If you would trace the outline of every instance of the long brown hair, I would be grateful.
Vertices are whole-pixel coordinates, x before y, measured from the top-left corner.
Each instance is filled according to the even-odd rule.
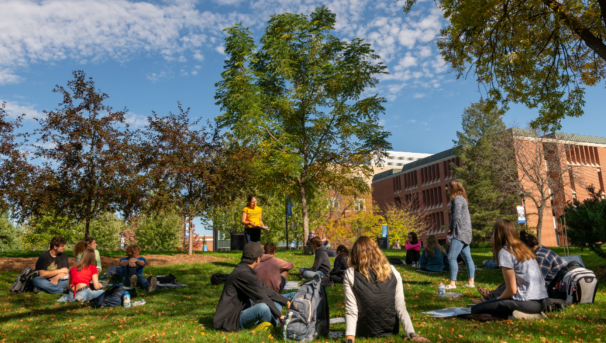
[[[444,249],[441,245],[439,245],[438,241],[435,235],[430,235],[428,238],[427,242],[427,246],[425,249],[426,254],[430,257],[434,257],[435,253],[434,248],[438,248],[442,253],[442,254],[446,254],[445,250]]]
[[[465,190],[461,182],[457,180],[451,180],[449,184],[450,201],[452,202],[456,196],[460,195],[464,197],[467,202],[468,200]]]
[[[81,271],[84,267],[90,268],[92,265],[95,269],[96,267],[96,258],[94,250],[90,249],[86,249],[83,253],[81,260],[76,264],[77,271]]]
[[[360,236],[354,244],[351,251],[349,261],[349,265],[357,269],[360,274],[362,274],[369,281],[369,269],[373,271],[376,276],[375,282],[384,282],[387,278],[391,278],[392,274],[390,264],[385,256],[372,239],[366,236]]]
[[[494,225],[493,234],[493,242],[492,251],[494,256],[498,256],[500,250],[505,247],[507,251],[514,255],[517,260],[521,262],[532,259],[536,259],[536,256],[530,248],[519,239],[517,231],[513,222],[506,220],[500,220]]]
[[[95,239],[91,237],[88,237],[83,240],[78,242],[74,248],[74,256],[78,257],[77,256],[77,255],[85,251],[85,250],[89,248],[87,247],[95,241]]]

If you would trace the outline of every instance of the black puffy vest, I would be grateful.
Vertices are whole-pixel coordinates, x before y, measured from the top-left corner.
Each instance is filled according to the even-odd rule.
[[[396,277],[392,273],[391,277],[382,282],[375,283],[376,276],[373,272],[369,271],[369,281],[356,269],[354,273],[355,277],[353,291],[356,298],[358,309],[358,318],[356,330],[356,337],[385,337],[393,334],[397,334],[399,330],[399,323],[395,306],[395,295],[397,283]]]

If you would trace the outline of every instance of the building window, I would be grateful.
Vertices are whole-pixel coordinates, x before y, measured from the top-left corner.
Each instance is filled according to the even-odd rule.
[[[403,166],[403,163],[397,163],[397,166]]]
[[[390,162],[388,163],[386,164],[390,166],[391,166],[394,164]]]
[[[355,199],[354,202],[354,210],[357,211],[364,211],[366,210],[365,199]]]
[[[341,203],[336,199],[331,199],[329,204],[329,208],[333,209],[331,210],[339,211],[340,207],[339,204]]]

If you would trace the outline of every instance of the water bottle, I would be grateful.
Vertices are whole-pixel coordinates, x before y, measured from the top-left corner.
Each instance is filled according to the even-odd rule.
[[[438,294],[439,296],[443,296],[445,293],[445,285],[442,283],[441,282],[438,286]]]
[[[125,291],[123,297],[123,307],[126,308],[130,308],[131,304],[130,300],[130,295],[128,291]]]

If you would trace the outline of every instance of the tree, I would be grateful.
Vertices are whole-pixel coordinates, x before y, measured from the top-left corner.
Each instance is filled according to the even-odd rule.
[[[596,189],[592,186],[587,188],[591,197],[581,202],[575,199],[565,207],[566,222],[568,227],[567,236],[569,242],[573,245],[583,247],[588,247],[599,256],[606,259],[606,251],[602,250],[601,246],[598,242],[606,242],[606,200],[602,200],[599,193],[594,190]]]
[[[584,97],[584,86],[598,85],[606,75],[606,0],[567,0],[563,1],[551,0],[470,0],[466,1],[440,0],[437,4],[451,24],[441,31],[438,45],[445,60],[450,63],[458,77],[466,76],[469,71],[475,73],[478,82],[488,87],[488,93],[493,101],[522,103],[530,108],[540,107],[539,117],[532,122],[532,127],[553,132],[561,127],[560,122],[565,116],[576,117],[583,115]],[[403,10],[408,13],[417,0],[407,0]]]
[[[113,250],[120,247],[120,233],[127,229],[126,222],[119,216],[117,214],[107,212],[90,221],[89,235],[95,239],[98,249],[103,250]],[[85,223],[81,223],[80,226],[83,227]],[[85,230],[80,229],[80,233]]]
[[[22,246],[22,239],[21,241],[22,232],[18,226],[11,222],[9,214],[5,212],[6,213],[0,213],[0,236],[8,236],[4,241],[4,249],[12,250],[16,250]]]
[[[573,182],[582,187],[582,178],[575,166],[567,164],[567,158],[570,154],[567,144],[552,134],[546,134],[538,130],[532,130],[512,129],[515,157],[517,164],[520,191],[524,193],[526,197],[530,199],[537,209],[536,213],[527,212],[527,216],[536,215],[537,219],[536,233],[540,244],[542,244],[542,230],[544,211],[548,208],[564,202],[555,200],[551,205],[552,196],[561,197]],[[556,215],[564,210],[560,204],[561,208],[553,208]]]
[[[67,244],[75,244],[83,238],[81,228],[78,223],[68,217],[55,215],[55,213],[50,212],[44,215],[32,217],[23,224],[23,241],[25,249],[39,249],[46,250],[51,239],[56,236],[60,236],[66,239]]]
[[[174,207],[184,218],[192,218],[202,216],[213,207],[228,203],[235,198],[244,194],[249,187],[249,182],[255,175],[251,161],[255,159],[255,149],[242,147],[228,137],[221,135],[219,128],[209,123],[205,126],[198,128],[200,120],[190,120],[189,109],[184,110],[179,103],[179,113],[161,117],[155,113],[149,118],[145,133],[146,141],[142,142],[139,149],[139,169],[147,183],[147,193],[151,196],[143,203],[144,212],[149,214]],[[190,240],[188,251],[192,254],[193,240]]]
[[[368,184],[359,181],[359,175],[368,176],[373,172],[369,166],[372,160],[380,160],[391,146],[386,140],[390,134],[384,131],[378,123],[385,99],[376,95],[363,98],[362,93],[378,84],[377,76],[386,73],[386,67],[375,59],[380,58],[362,39],[341,40],[331,34],[337,17],[325,7],[320,7],[308,16],[287,13],[271,16],[258,49],[250,31],[238,24],[225,30],[228,34],[224,50],[228,56],[222,75],[222,81],[218,82],[215,98],[224,113],[217,118],[220,127],[229,129],[240,139],[262,148],[265,165],[272,166],[266,170],[273,187],[283,187],[286,194],[297,195],[301,202],[304,241],[309,235],[309,202],[319,189],[353,186],[362,194],[368,192]]]
[[[143,215],[138,217],[138,223],[135,232],[137,243],[145,250],[152,250],[169,251],[181,246],[180,239],[182,233],[183,223],[183,219],[179,214],[173,213],[159,213],[152,215]]]
[[[469,202],[469,209],[474,235],[479,239],[489,239],[495,222],[500,219],[516,220],[515,208],[519,200],[517,195],[519,190],[517,173],[517,169],[511,136],[506,133],[506,127],[502,119],[505,111],[496,107],[492,107],[488,101],[483,99],[464,110],[462,117],[462,124],[463,132],[457,132],[458,140],[454,141],[455,145],[455,153],[460,160],[461,166],[452,165],[455,177],[462,182],[465,187]]]
[[[132,151],[132,134],[125,123],[126,110],[115,112],[103,102],[110,97],[96,89],[92,78],[87,78],[83,71],[73,71],[74,79],[67,83],[67,89],[57,85],[53,91],[63,96],[62,107],[50,112],[44,111],[46,117],[37,119],[41,126],[36,131],[40,136],[35,156],[44,160],[44,171],[37,176],[37,184],[44,184],[44,190],[38,198],[40,202],[38,206],[31,206],[28,214],[41,216],[47,210],[76,222],[84,222],[84,237],[88,237],[91,221],[108,212],[113,213],[125,208],[121,206],[135,188],[131,186],[135,164]],[[124,125],[125,130],[120,130],[119,125]]]

